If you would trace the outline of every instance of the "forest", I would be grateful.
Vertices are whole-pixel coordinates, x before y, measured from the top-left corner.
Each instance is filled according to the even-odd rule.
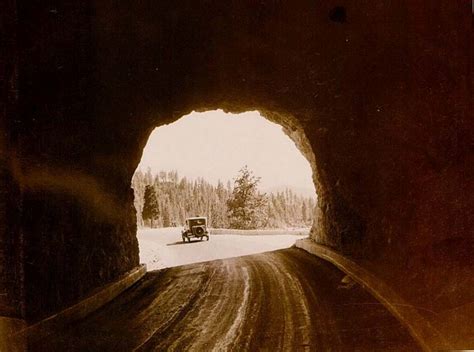
[[[137,223],[139,227],[167,227],[182,226],[187,217],[196,216],[206,216],[208,220],[208,226],[214,228],[250,228],[269,229],[299,227],[308,227],[312,225],[315,202],[315,198],[298,195],[290,187],[278,192],[266,194],[259,191],[258,187],[260,179],[254,176],[251,171],[244,167],[232,182],[228,180],[224,182],[220,181],[215,186],[203,178],[192,180],[185,177],[180,177],[176,171],[160,171],[154,175],[149,168],[145,173],[138,169],[132,179],[132,186],[135,196],[135,206],[137,214]],[[242,213],[247,214],[247,219],[242,218]],[[253,218],[249,220],[249,213]]]

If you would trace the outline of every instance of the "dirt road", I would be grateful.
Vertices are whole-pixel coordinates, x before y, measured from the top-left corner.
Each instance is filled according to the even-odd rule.
[[[146,277],[110,304],[83,321],[44,341],[36,342],[31,350],[46,351],[285,351],[417,351],[417,347],[408,333],[390,314],[386,309],[357,285],[350,288],[342,288],[340,282],[344,275],[331,265],[298,249],[291,248],[272,252],[165,269],[148,273]]]
[[[221,235],[211,235],[210,241],[201,241],[195,240],[191,243],[183,243],[181,235],[182,228],[161,228],[157,229],[139,229],[137,235],[140,251],[140,263],[146,264],[149,271],[171,267],[213,260],[222,259],[271,251],[290,247],[298,240],[306,236],[288,235],[271,235],[267,234],[246,236],[247,235],[233,235],[229,234]]]

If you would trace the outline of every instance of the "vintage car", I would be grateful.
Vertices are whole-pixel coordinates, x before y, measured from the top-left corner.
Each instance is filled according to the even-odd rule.
[[[185,226],[182,232],[182,239],[184,243],[187,239],[189,243],[193,237],[201,240],[204,238],[208,241],[209,239],[209,232],[207,229],[207,217],[192,217],[186,219]]]

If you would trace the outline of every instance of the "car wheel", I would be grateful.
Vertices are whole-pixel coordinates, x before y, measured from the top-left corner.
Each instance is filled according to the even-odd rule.
[[[209,241],[209,236],[208,235],[204,236],[206,237],[206,241]]]
[[[185,236],[182,236],[182,238],[183,244],[186,240]]]

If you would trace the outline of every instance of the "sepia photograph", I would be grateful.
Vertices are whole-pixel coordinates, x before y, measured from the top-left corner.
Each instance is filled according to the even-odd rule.
[[[0,352],[107,352],[186,351],[197,352],[312,351],[345,352],[474,351],[474,235],[473,0],[121,0],[1,0],[0,13]]]

